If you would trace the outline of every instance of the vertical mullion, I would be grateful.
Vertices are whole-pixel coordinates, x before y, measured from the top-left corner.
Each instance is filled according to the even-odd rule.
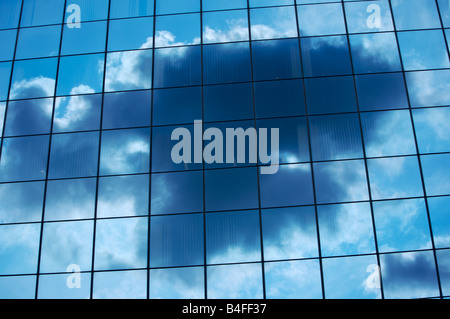
[[[422,184],[423,196],[425,203],[427,213],[427,217],[431,240],[432,246],[432,250],[434,258],[435,263],[435,267],[439,292],[441,299],[443,295],[438,264],[437,256],[432,227],[427,194],[425,184],[423,171],[421,157],[419,153],[419,149],[414,121],[409,93],[407,79],[406,81],[405,71],[402,54],[401,55],[400,44],[398,38],[398,33],[393,13],[392,4],[390,0],[389,2],[393,23],[396,41],[398,47],[399,53],[400,62],[402,67],[402,71],[404,84],[407,90],[407,98],[409,109],[410,117],[416,150],[417,152],[415,156],[417,156],[420,174]],[[439,11],[438,6],[436,9]],[[442,25],[442,19],[441,21],[441,27]],[[445,33],[444,36],[445,39]]]
[[[306,83],[304,73],[304,64],[302,50],[299,21],[297,0],[295,0],[295,10],[297,30],[298,34],[298,38],[300,57],[300,61],[302,68],[302,79],[303,91],[305,107],[305,116],[307,128],[308,140],[309,148],[310,164],[312,184],[314,206],[317,238],[318,248],[318,255],[320,271],[321,282],[321,286],[322,298],[325,299],[325,289],[323,269],[323,259],[321,249],[321,245],[319,224],[317,202],[317,198],[315,180],[314,168],[312,156],[312,150],[309,117],[307,104]]]
[[[445,31],[444,25],[440,8],[438,1],[439,0],[435,0],[437,12],[438,12],[440,22],[443,33],[444,39],[446,46],[447,52],[449,56],[449,60],[450,58],[450,49],[448,40],[446,36]],[[450,7],[450,3],[449,6]],[[448,9],[450,10],[450,8]]]
[[[111,7],[111,0],[109,0],[108,3],[107,26],[106,29],[105,54],[103,69],[102,97],[101,110],[100,115],[99,138],[99,144],[98,149],[96,182],[95,199],[94,220],[93,233],[93,237],[91,267],[90,297],[90,299],[93,299],[94,280],[95,260],[96,235],[97,227],[97,220],[98,198],[99,191],[100,171],[100,164],[101,154],[102,140],[103,118],[104,107],[105,93],[105,86],[107,61],[107,57],[109,33],[109,23]]]
[[[366,173],[366,179],[367,183],[370,207],[371,211],[371,215],[375,247],[376,255],[379,273],[379,282],[380,286],[381,298],[384,299],[384,293],[382,277],[381,270],[381,264],[376,227],[372,193],[370,185],[370,179],[368,166],[368,162],[364,137],[364,133],[362,127],[362,121],[358,95],[356,83],[356,77],[354,67],[353,58],[350,41],[350,37],[348,28],[347,17],[345,6],[345,2],[343,0],[341,3],[344,16],[344,21],[345,25],[347,42],[350,58],[352,73],[353,82],[355,93],[355,97],[357,108],[360,130],[364,162]]]
[[[53,130],[55,109],[56,107],[56,99],[58,84],[59,70],[61,58],[61,50],[62,46],[64,29],[65,13],[66,6],[67,0],[65,0],[63,9],[60,39],[56,72],[54,91],[50,130],[48,151],[47,158],[47,163],[45,177],[45,182],[43,198],[43,203],[41,219],[41,224],[39,244],[37,273],[36,280],[36,284],[35,299],[38,299],[38,295],[40,272],[40,266],[42,254],[43,236],[44,229],[45,211],[47,191],[48,184],[50,160],[50,156],[52,145]]]

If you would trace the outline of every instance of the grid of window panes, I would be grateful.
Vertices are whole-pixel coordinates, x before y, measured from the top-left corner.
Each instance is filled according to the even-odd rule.
[[[0,5],[0,238],[0,298],[437,298],[450,296],[450,89],[450,2],[446,0],[382,0],[360,1],[299,0],[47,0],[1,0]],[[194,120],[203,120],[203,128],[280,128],[280,166],[277,174],[261,175],[257,164],[174,164],[171,159],[171,132],[181,126],[194,132]],[[381,285],[377,285],[376,266],[381,268]],[[79,287],[71,274],[80,270]]]

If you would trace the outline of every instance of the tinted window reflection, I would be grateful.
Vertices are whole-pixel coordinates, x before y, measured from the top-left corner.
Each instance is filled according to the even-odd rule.
[[[450,70],[438,70],[434,71],[410,72],[405,73],[411,105],[413,107],[442,106],[446,106],[450,104],[450,95],[443,93],[449,91],[450,87]]]
[[[47,27],[41,27],[20,29],[16,52],[16,59],[20,59],[56,56],[59,54],[59,48],[61,33],[61,26],[51,26]]]
[[[124,18],[142,16],[146,16],[153,15],[154,5],[154,0],[112,0],[111,3],[110,19],[119,18]]]
[[[22,2],[14,0],[5,0],[0,3],[0,29],[14,28],[18,27],[19,20],[21,11]]]
[[[66,14],[65,16],[66,22],[72,22],[72,19],[70,19],[71,14],[75,13],[75,10],[70,6],[74,4],[80,7],[80,11],[82,12],[81,17],[81,22],[97,20],[103,20],[107,19],[108,15],[109,0],[98,0],[94,1],[88,0],[66,0],[66,8],[70,8],[73,10],[66,10]]]
[[[12,136],[36,134],[45,134],[50,132],[51,119],[53,106],[53,98],[48,99],[26,100],[9,102],[5,128],[5,136]]]
[[[247,6],[247,1],[245,0],[202,0],[203,11],[218,10],[234,9],[241,8],[246,8]]]
[[[4,102],[0,102],[0,137],[2,137],[3,131],[4,116],[6,108],[6,103]]]
[[[108,47],[108,51],[127,50],[151,48],[153,45],[153,18],[136,18],[134,19],[112,20],[109,24]]]
[[[248,22],[248,15],[246,10],[238,10],[234,11],[226,11],[206,13],[203,14],[203,43],[207,44],[210,43],[215,43],[239,41],[245,41],[249,39]],[[205,2],[202,3],[205,7]],[[212,0],[211,2],[210,7],[212,4]]]
[[[3,31],[0,31],[0,43],[2,43],[2,45],[0,48],[0,61],[12,60],[15,48],[17,30],[7,30]]]
[[[156,18],[155,47],[161,47],[176,46],[187,45],[200,44],[200,14],[184,14],[182,15],[175,15],[161,16]]]
[[[0,63],[0,100],[6,100],[8,97],[9,81],[10,83],[11,71],[12,63],[10,62],[6,62],[4,63]],[[10,95],[12,99],[12,92],[11,92]]]
[[[450,221],[448,217],[450,206],[450,197],[439,197],[435,198],[428,198],[428,202],[430,215],[431,224],[433,233],[434,241],[436,248],[441,248],[450,247]]]
[[[125,271],[103,272],[94,273],[93,299],[145,299],[147,294],[147,270],[141,270],[139,271]]]
[[[300,33],[301,36],[317,36],[321,35],[344,34],[346,33],[342,5],[338,3],[336,4],[324,4],[312,5],[298,6],[298,14]]]
[[[414,125],[415,127],[419,149],[420,153],[450,152],[450,128],[448,124],[450,120],[450,108],[432,108],[430,109],[419,109],[413,110]]]
[[[76,289],[68,288],[67,284],[68,274],[43,275],[39,275],[38,299],[90,299],[90,291],[91,273],[81,273],[80,276],[81,287]]]
[[[107,22],[88,22],[86,23],[81,23],[79,28],[72,28],[67,25],[64,26],[63,36],[61,50],[61,55],[90,53],[101,52],[105,50]]]
[[[251,34],[252,40],[273,39],[278,38],[297,37],[297,28],[295,12],[295,7],[280,7],[278,8],[270,8],[254,9],[250,10],[251,30]],[[270,5],[274,5],[272,0]]]
[[[437,258],[439,267],[439,271],[440,281],[442,288],[442,294],[445,295],[449,295],[450,293],[450,251],[448,250],[443,250],[441,251],[437,251]]]
[[[382,0],[380,1],[373,1],[369,4],[367,1],[351,2],[345,3],[345,10],[349,33],[373,32],[388,31],[393,31],[393,26],[390,7],[388,0]],[[373,19],[375,13],[376,15],[379,9],[380,17],[379,23]]]
[[[450,169],[448,164],[450,158],[450,154],[444,154],[440,155],[434,155],[422,156],[421,159],[424,178],[427,195],[446,195],[450,194]]]
[[[189,268],[155,269],[150,270],[150,299],[203,299],[205,295],[204,290],[204,267],[187,267]]]
[[[54,24],[58,24],[62,22],[64,11],[64,0],[48,0],[44,1],[34,0],[24,0],[23,7],[21,22],[21,27],[30,26],[45,25]]]
[[[423,29],[432,28],[440,28],[440,23],[435,1],[413,0],[392,0],[392,8],[397,30]]]
[[[34,299],[36,290],[36,276],[12,276],[10,277],[0,277],[0,298],[5,299]]]
[[[156,0],[156,14],[170,14],[175,13],[192,12],[196,12],[200,11],[200,0]]]

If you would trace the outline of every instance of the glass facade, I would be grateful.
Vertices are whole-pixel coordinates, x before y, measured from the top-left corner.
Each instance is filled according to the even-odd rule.
[[[327,298],[450,298],[450,1],[441,0],[1,0],[0,11],[0,298],[145,298],[194,299]],[[279,161],[276,174],[263,174],[264,161],[173,161],[174,131],[181,128],[195,138],[197,131],[260,128],[279,129]]]

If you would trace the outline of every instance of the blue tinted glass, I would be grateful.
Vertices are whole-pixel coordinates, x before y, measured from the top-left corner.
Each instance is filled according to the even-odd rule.
[[[445,28],[449,28],[450,26],[450,4],[448,1],[444,0],[438,0],[439,9],[443,24],[443,25]]]
[[[2,44],[0,48],[0,61],[8,60],[12,60],[15,48],[15,44],[16,40],[17,30],[6,30],[4,31],[0,31],[0,43],[3,43]]]
[[[205,297],[204,287],[205,288],[204,267],[182,267],[184,268],[150,269],[150,299],[201,299]]]
[[[20,61],[15,61],[10,94],[10,99],[32,98],[41,97],[46,97],[54,95],[54,91],[57,65],[57,58],[50,58],[48,59],[44,59]],[[4,73],[4,69],[0,64],[0,99],[2,99],[3,80],[2,79]]]
[[[155,43],[155,47],[163,47],[187,45],[200,44],[201,40],[200,31],[200,14],[184,14],[182,15],[175,15],[161,16],[156,18]]]
[[[436,6],[436,1],[430,0],[392,0],[392,8],[395,22],[397,30],[423,29],[432,28],[441,28],[438,13]]]
[[[253,93],[251,84],[227,84],[229,85],[211,86],[206,86],[204,89],[204,121],[213,121],[236,120],[253,118],[254,111],[253,110]]]
[[[412,107],[441,106],[445,106],[450,105],[450,95],[444,93],[450,91],[450,70],[437,70],[433,71],[411,72],[405,73],[410,100]]]
[[[318,163],[314,163],[314,173],[317,201],[319,203],[332,203],[354,201],[368,200],[369,199],[365,166],[363,161],[338,161],[340,162]]]
[[[319,256],[317,231],[315,213],[314,207],[301,207],[274,209],[266,209],[262,211],[262,226],[264,250],[264,256],[265,260],[277,260],[316,257]]]
[[[358,116],[354,114],[344,115],[318,116],[310,119],[311,129],[311,138],[312,154],[313,160],[326,160],[347,159],[363,157],[363,153],[361,136]]]
[[[422,154],[426,153],[449,152],[450,150],[450,128],[448,124],[450,120],[450,108],[444,107],[445,108],[439,107],[440,108],[420,109],[413,110],[414,123],[419,150]]]
[[[154,104],[153,102],[153,125],[176,124],[183,124],[194,123],[194,120],[202,118],[202,87],[190,87],[188,88],[181,88],[171,89],[155,90],[153,93]]]
[[[7,115],[5,125],[5,136],[13,136],[35,134],[44,134],[50,132],[50,128],[53,105],[53,98],[48,99],[26,100],[9,102]]]
[[[268,6],[287,5],[292,5],[294,4],[292,0],[249,0],[250,7],[263,7]]]
[[[427,195],[446,195],[450,194],[450,181],[449,179],[450,175],[449,162],[450,154],[444,154],[440,155],[435,155],[421,156],[422,168],[423,170],[425,186]]]
[[[266,80],[292,78],[296,78],[301,76],[301,69],[300,54],[298,40],[294,39],[287,40],[278,40],[253,42],[252,44],[253,72],[254,80]]]
[[[2,137],[3,132],[4,116],[6,108],[6,102],[1,102],[0,105],[0,137]]]
[[[234,211],[236,212],[213,213],[206,214],[206,240],[207,244],[206,248],[207,264],[255,261],[261,260],[261,252],[259,219],[259,215],[258,211]]]
[[[373,32],[388,31],[393,31],[393,25],[390,7],[388,0],[381,0],[379,1],[371,1],[373,2],[362,1],[351,3],[345,3],[345,9],[346,17],[349,33]]]
[[[436,252],[439,268],[439,273],[442,290],[443,295],[449,295],[450,291],[450,255],[449,250],[441,250],[443,251],[438,251]]]
[[[386,252],[403,251],[421,249],[431,249],[431,239],[426,207],[423,199],[413,199],[411,200],[404,200],[375,202],[373,206],[378,245],[381,252]]]
[[[110,51],[140,49],[151,48],[153,45],[153,18],[133,18],[135,19],[114,20],[110,21],[109,26],[108,47],[108,51]]]
[[[328,77],[326,78],[320,78],[308,79],[305,81],[306,87],[307,107],[309,114],[339,113],[357,111],[356,94],[354,86],[354,82],[352,77]]]
[[[276,174],[260,175],[260,185],[261,207],[273,207],[288,206],[313,204],[314,200],[311,173],[311,168],[310,164],[291,164],[287,165],[280,165]]]
[[[286,81],[260,82],[254,83],[254,89],[256,113],[257,118],[286,116],[305,115],[305,105],[303,89],[303,84],[301,80],[288,80]]]
[[[60,134],[54,135],[52,139],[49,172],[49,178],[79,177],[94,176],[98,173],[97,172],[99,136],[98,132],[91,132],[87,133],[82,133]]]
[[[150,244],[150,267],[167,267],[178,266],[199,265],[203,264],[204,257],[203,224],[203,214],[190,214],[188,215],[166,216],[157,216],[151,217]]]
[[[450,205],[450,197],[439,197],[435,198],[428,198],[428,203],[430,215],[430,219],[433,233],[434,241],[436,248],[443,248],[450,247],[450,221],[448,217]]]
[[[177,13],[192,12],[196,12],[200,11],[200,6],[201,0],[156,0],[156,14],[168,14]]]
[[[145,126],[149,126],[151,118],[151,100],[152,96],[151,91],[135,91],[137,92],[114,93],[105,95],[103,109],[103,120],[102,125],[103,129],[120,128]]]
[[[197,85],[201,84],[201,48],[197,46],[191,47],[182,47],[161,49],[155,50],[155,62],[154,87],[159,88],[167,87],[186,86]]]
[[[108,15],[109,0],[94,0],[96,1],[88,0],[66,0],[66,10],[65,19],[66,23],[73,23],[75,19],[79,16],[81,18],[81,22],[96,20],[102,20],[107,19]]]
[[[236,168],[234,169],[211,170],[205,172],[205,192],[206,210],[211,211],[220,210],[237,209],[256,208],[258,205],[257,178],[257,172],[256,168]]]
[[[151,50],[139,50],[137,51],[131,51],[108,53],[107,57],[105,83],[105,91],[108,92],[128,90],[149,89],[152,87],[152,60],[153,54]]]
[[[72,28],[67,25],[64,26],[61,53],[63,55],[75,54],[92,53],[105,51],[106,34],[107,24],[106,22],[89,22],[85,23],[81,23],[79,28]]]
[[[89,299],[90,295],[90,291],[91,273],[80,273],[80,288],[73,289],[68,287],[67,282],[70,275],[65,274],[45,275],[40,275],[39,278],[38,295],[38,299]]]
[[[250,53],[249,44],[247,43],[232,43],[230,44],[206,45],[203,50],[203,60],[204,64],[203,68],[204,80],[204,84],[210,84],[236,82],[251,81]]]
[[[301,45],[303,61],[304,75],[308,77],[313,76],[340,75],[352,74],[350,57],[347,39],[345,36],[330,36],[326,37],[302,38]],[[333,55],[333,59],[328,58]]]
[[[93,277],[94,284],[93,287],[93,299],[145,299],[147,294],[147,283],[148,279],[146,270],[140,270],[138,271],[124,271],[102,272],[95,273]]]
[[[159,174],[153,174],[151,178],[152,187],[151,188],[151,214],[165,214],[180,213],[199,212],[203,211],[203,173],[200,171],[194,171],[192,172],[182,172]]]
[[[368,166],[371,190],[373,199],[382,199],[399,198],[423,196],[423,191],[419,168],[418,159],[415,157],[398,157],[394,158],[372,159],[368,160]]]
[[[53,133],[63,132],[67,132],[89,130],[98,130],[100,127],[100,117],[102,101],[102,94],[96,94],[94,95],[77,95],[66,97],[57,97],[55,103],[55,110],[53,122]]]
[[[5,299],[34,299],[36,291],[36,276],[12,276],[10,277],[0,277],[0,298]]]
[[[145,128],[143,129],[134,129],[107,131],[102,133],[102,142],[100,162],[100,174],[103,175],[128,174],[135,173],[145,173],[149,171],[150,151],[150,129]]]
[[[18,59],[58,56],[59,50],[60,36],[61,30],[61,26],[49,26],[47,27],[41,27],[20,29],[17,46],[16,57]]]
[[[234,9],[241,8],[246,8],[247,6],[247,1],[245,0],[202,0],[203,11],[218,10]]]
[[[27,222],[33,222],[40,221],[42,217],[43,203],[44,189],[45,187],[44,182],[30,182],[28,183],[20,183],[0,184],[0,200],[2,204],[0,210],[0,223]],[[26,197],[26,202],[22,199]]]
[[[63,16],[64,12],[64,0],[24,0],[23,7],[21,22],[21,27],[28,26],[46,25],[53,24],[58,24],[62,23]]]
[[[317,36],[322,35],[345,34],[346,32],[342,5],[339,3],[334,4],[324,4],[312,5],[298,6],[298,14],[300,33],[301,36]]]
[[[4,182],[11,181],[20,181],[44,179],[46,174],[49,140],[49,136],[35,136],[33,137],[25,137],[4,139],[3,144],[0,165],[0,181]]]
[[[118,18],[124,18],[142,16],[146,16],[153,15],[154,5],[154,0],[111,0],[111,4],[110,17],[111,19]]]
[[[97,214],[98,217],[113,217],[130,216],[147,215],[149,207],[149,175],[137,175],[135,176],[125,176],[101,178],[98,185]]]
[[[288,7],[270,8],[254,9],[250,10],[251,32],[251,36],[252,40],[272,39],[279,38],[295,37],[298,35],[295,11],[295,7]]]
[[[203,43],[215,43],[239,41],[244,41],[249,40],[248,21],[248,14],[246,10],[238,10],[234,11],[223,11],[207,13],[203,13]],[[204,6],[205,2],[203,2]]]
[[[14,0],[5,0],[0,2],[0,29],[17,28],[18,26],[21,10],[22,2]]]
[[[4,63],[0,63],[0,100],[6,100],[8,96],[9,82],[10,82],[11,72],[12,63],[10,62],[6,62]],[[17,85],[16,83],[16,87],[17,89]],[[11,93],[11,97],[13,97],[12,95]]]
[[[430,250],[425,252],[417,252],[397,254],[380,255],[381,263],[381,273],[385,298],[390,299],[421,298],[432,297],[439,296],[439,289],[437,280],[436,267],[434,257]]]

